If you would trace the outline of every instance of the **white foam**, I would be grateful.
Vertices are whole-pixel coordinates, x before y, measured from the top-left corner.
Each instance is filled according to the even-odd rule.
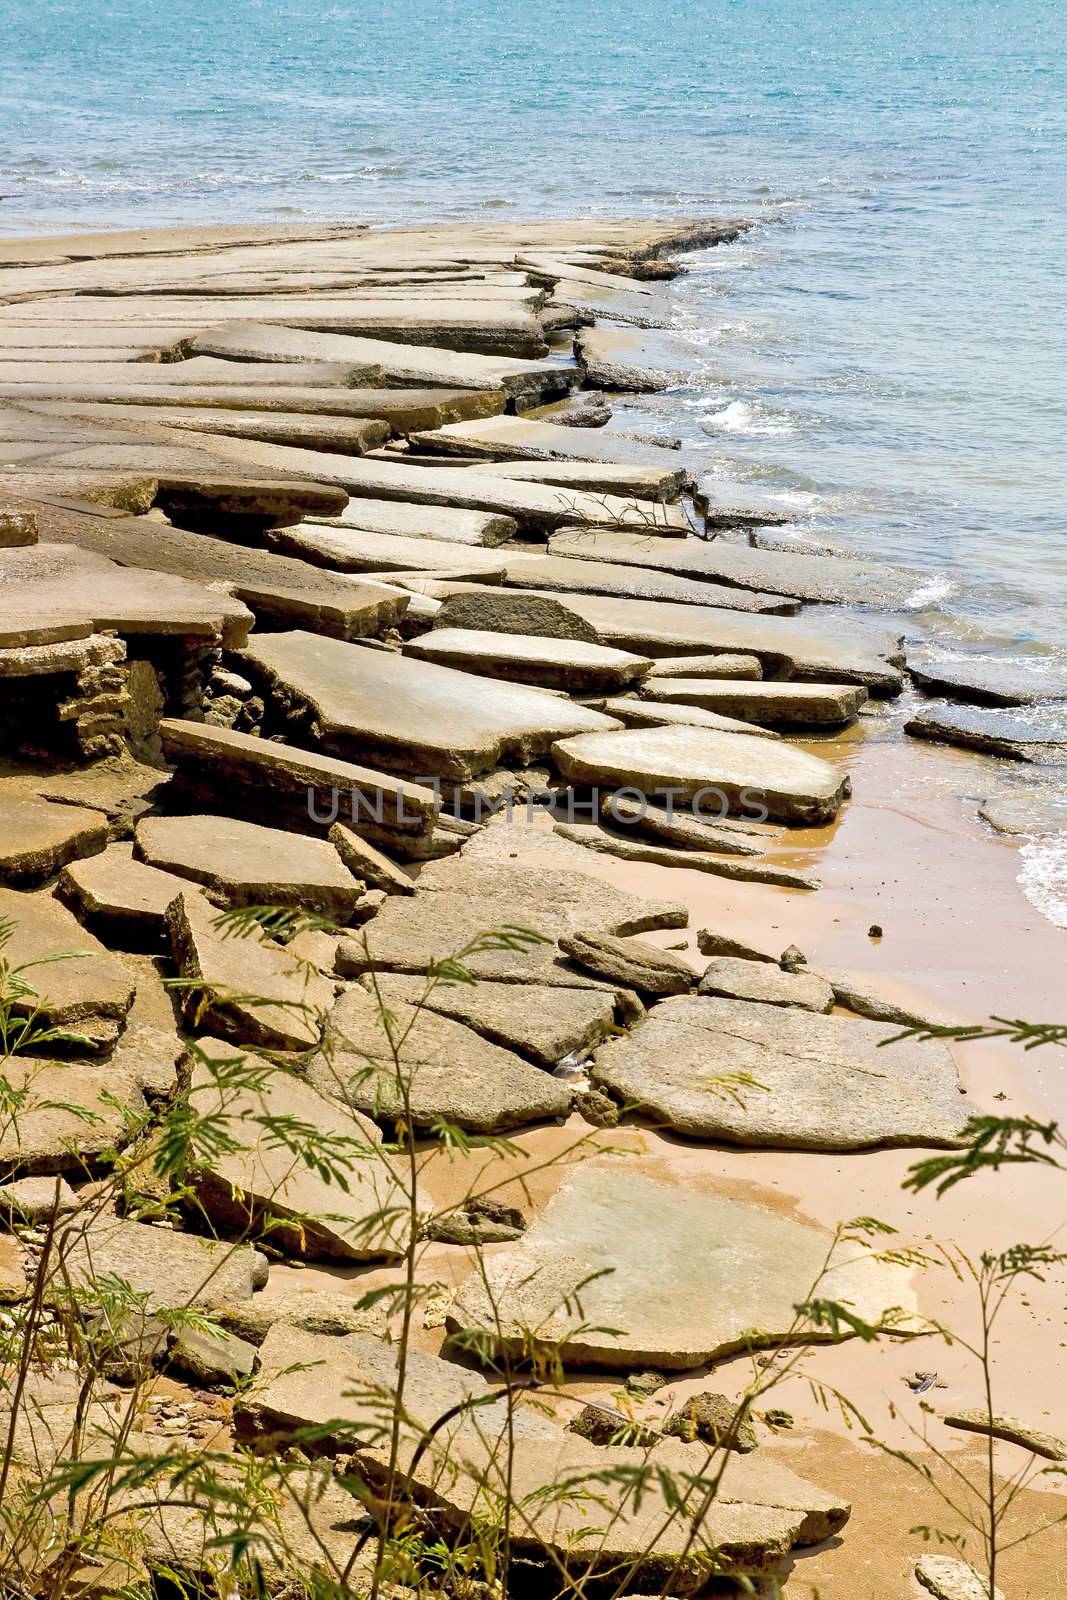
[[[735,400],[706,419],[703,424],[706,429],[739,435],[756,436],[770,436],[787,434],[795,431],[796,425],[794,419],[786,413],[774,413],[756,403],[739,400]]]
[[[1067,928],[1067,833],[1059,833],[1029,840],[1020,848],[1021,868],[1017,880],[1027,898],[1037,911],[1056,927]]]
[[[929,579],[914,590],[904,603],[904,610],[920,610],[937,605],[950,597],[958,588],[957,584],[945,576],[937,576]]]

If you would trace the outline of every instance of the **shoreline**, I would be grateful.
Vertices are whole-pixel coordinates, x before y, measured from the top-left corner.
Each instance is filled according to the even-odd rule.
[[[7,582],[16,581],[19,564],[57,538],[66,550],[86,549],[102,561],[109,553],[140,582],[155,558],[175,590],[164,595],[124,578],[124,588],[103,619],[86,593],[98,583],[106,596],[114,571],[86,575],[76,595],[69,587],[44,589],[29,628],[39,635],[0,648],[54,648],[68,637],[112,631],[126,640],[129,660],[153,661],[153,681],[143,671],[117,692],[127,696],[120,720],[107,726],[110,751],[92,745],[93,721],[84,753],[112,763],[131,725],[136,731],[140,758],[160,762],[160,746],[174,765],[176,747],[168,747],[164,719],[209,716],[209,726],[226,727],[217,706],[228,697],[235,732],[249,729],[252,700],[267,706],[256,728],[269,739],[282,733],[298,749],[314,748],[333,759],[387,767],[390,775],[411,781],[426,748],[435,749],[446,779],[460,786],[479,783],[491,768],[538,771],[553,759],[548,748],[508,732],[497,757],[473,756],[460,771],[456,752],[477,749],[479,716],[509,672],[532,671],[545,688],[544,661],[528,653],[517,667],[500,640],[507,635],[555,640],[554,652],[575,676],[563,687],[550,683],[557,706],[603,717],[596,709],[612,697],[585,679],[575,688],[587,659],[567,642],[639,659],[699,654],[697,614],[705,608],[679,599],[639,598],[638,580],[600,576],[605,589],[588,599],[572,569],[556,590],[492,580],[489,563],[510,550],[537,561],[546,539],[550,556],[560,519],[551,495],[564,498],[568,516],[577,509],[597,524],[596,490],[552,483],[551,450],[590,450],[589,481],[604,483],[601,498],[615,491],[622,510],[647,534],[647,507],[680,503],[667,490],[648,492],[638,472],[666,472],[661,458],[676,456],[685,471],[685,452],[629,438],[626,391],[607,394],[615,415],[606,427],[567,427],[569,440],[559,441],[561,414],[580,409],[583,389],[561,397],[550,387],[554,374],[581,377],[570,348],[585,326],[608,331],[610,361],[623,383],[656,382],[641,350],[656,348],[656,327],[642,329],[640,317],[656,320],[657,262],[687,239],[727,241],[738,225],[711,223],[702,232],[629,222],[329,230],[324,237],[282,229],[283,243],[224,229],[214,244],[190,236],[209,230],[166,230],[153,241],[150,230],[133,230],[143,250],[111,250],[115,235],[45,237],[35,242],[0,240],[0,339],[11,323],[31,334],[40,322],[28,308],[45,303],[62,328],[88,327],[85,306],[93,298],[119,344],[126,338],[186,360],[227,361],[244,379],[243,396],[212,408],[203,397],[186,409],[260,418],[245,435],[190,431],[176,424],[174,403],[130,398],[129,388],[149,366],[166,379],[182,360],[126,356],[122,363],[110,363],[102,386],[87,375],[99,362],[86,344],[84,361],[37,359],[30,377],[28,346],[14,346],[26,371],[19,380],[3,381],[4,356],[0,350],[0,408],[16,419],[7,436],[14,458],[0,469],[0,513],[8,503],[36,517],[40,542],[3,550]],[[717,925],[759,948],[798,945],[812,974],[847,967],[888,983],[897,1003],[983,1021],[990,1014],[1040,1019],[1057,992],[1064,936],[1024,898],[1017,877],[1019,847],[978,819],[975,797],[996,792],[1005,774],[1019,775],[1022,763],[909,738],[902,732],[899,700],[874,696],[900,682],[901,652],[880,643],[880,633],[897,631],[900,613],[864,609],[858,629],[851,606],[797,599],[775,590],[761,599],[795,604],[795,619],[768,606],[764,612],[728,609],[729,601],[748,604],[762,592],[727,580],[714,605],[723,636],[759,651],[762,680],[772,689],[782,682],[854,687],[866,678],[873,696],[845,726],[816,733],[787,721],[751,734],[716,733],[767,746],[776,760],[796,750],[852,782],[851,799],[817,797],[836,814],[828,821],[805,826],[788,807],[810,802],[804,779],[797,780],[801,794],[780,803],[779,820],[786,820],[759,858],[761,864],[819,877],[821,886],[809,893],[690,870],[679,857],[669,866],[583,849],[580,872],[611,887],[646,900],[682,902],[688,914],[688,930],[660,928],[643,935],[651,945],[675,950],[685,938],[684,958],[695,967],[705,962],[697,955],[696,930]],[[1057,1218],[1055,1176],[1024,1167],[1014,1180],[1003,1176],[962,1185],[944,1200],[907,1196],[899,1189],[921,1147],[847,1151],[752,1149],[640,1127],[637,1169],[689,1192],[727,1195],[793,1219],[829,1228],[851,1215],[881,1215],[900,1229],[909,1244],[929,1243],[933,1235],[956,1239],[965,1248],[1004,1247]],[[273,367],[272,388],[295,391],[285,372],[306,363],[315,368],[318,397],[333,396],[341,408],[361,387],[324,370],[331,363],[314,341],[332,339],[340,360],[341,341],[385,342],[431,364],[448,357],[539,364],[542,405],[525,407],[504,398],[498,411],[406,429],[391,423],[386,434],[343,458],[321,442],[306,450],[297,436],[289,444],[270,441],[263,433],[266,404],[260,412],[249,392],[252,371],[265,362]],[[815,1482],[855,1497],[854,1523],[815,1552],[798,1550],[788,1593],[816,1584],[826,1600],[847,1600],[861,1592],[873,1600],[910,1592],[907,1557],[921,1553],[922,1542],[906,1533],[917,1522],[931,1520],[925,1502],[890,1529],[883,1502],[892,1508],[912,1491],[890,1461],[861,1453],[796,1387],[790,1405],[798,1428],[790,1435],[762,1439],[761,1450],[780,1457]],[[416,641],[431,649],[439,607],[446,606],[444,629],[491,633],[496,642],[489,661],[465,669],[479,674],[480,696],[455,711],[457,731],[452,735],[452,702],[440,709],[441,728],[389,727],[391,679],[385,675],[377,692],[379,704],[352,709],[337,684],[344,675],[331,667],[305,671],[303,659],[278,655],[278,639],[297,629],[318,651],[352,648],[361,636],[380,647],[354,651],[368,673],[381,661],[417,660]],[[1000,1371],[1003,1409],[1051,1431],[1063,1431],[1051,1397],[1067,1389],[1067,1352],[1055,1329],[1062,1316],[1062,1286],[1036,1284],[1028,1305],[1013,1307],[1001,1339],[1009,1354]],[[431,525],[435,518],[472,530],[477,522],[482,542],[469,543],[470,571],[454,543],[438,534],[442,566],[422,569],[339,567],[334,546],[320,542],[369,502]],[[1059,1117],[1062,1092],[1052,1051],[1026,1053],[990,1043],[953,1048],[963,1088],[978,1107],[1002,1114]],[[281,262],[278,275],[291,277],[296,339],[304,337],[308,355],[282,354],[276,365],[265,355],[278,331],[262,341],[258,357],[203,349],[204,332],[229,321],[254,321],[237,284],[263,269],[260,245]],[[863,1406],[879,1409],[878,1425],[889,1430],[908,1395],[902,1381],[928,1353],[910,1341],[897,1341],[873,1355],[857,1342],[816,1350],[810,1370],[830,1381],[843,1373]],[[270,563],[282,563],[294,549],[291,535],[282,547],[270,530],[247,545],[230,543],[242,561],[250,548],[267,557],[254,571],[198,570],[196,558],[165,554],[169,529],[193,538],[246,537],[258,518],[276,526],[310,529],[312,561],[290,561],[271,589]],[[1062,1529],[1004,1568],[1005,1592],[1053,1600],[1067,1549]],[[396,286],[368,294],[357,318],[347,305],[355,290],[338,290],[339,279],[373,275],[366,261],[338,265],[338,249],[374,252],[383,238],[390,251],[406,253]],[[268,1295],[294,1277],[302,1283],[338,1285],[350,1278],[364,1286],[388,1279],[389,1269],[272,1266]],[[746,504],[720,507],[723,518],[734,517],[720,548],[762,554],[754,532],[768,511],[756,494]],[[49,794],[47,766],[12,754],[0,780],[5,797]],[[944,1275],[927,1275],[919,1287],[920,1308],[927,1317],[962,1314],[962,1301]],[[527,458],[491,427],[528,419],[530,427],[554,430],[540,455]],[[183,638],[199,638],[168,679],[158,648],[144,649],[143,640],[188,629]],[[451,465],[434,433],[455,426],[490,454]],[[942,1364],[951,1392],[945,1398],[960,1405],[975,1400],[956,1351],[930,1358]],[[579,846],[570,839],[543,845],[533,866],[558,861],[562,872],[574,872]],[[534,1128],[515,1135],[519,1148],[536,1151],[553,1147],[562,1137],[554,1126]],[[457,1247],[433,1246],[434,1270],[463,1275],[468,1252]],[[611,1395],[615,1381],[582,1371],[567,1378],[577,1394]],[[456,290],[484,284],[482,301],[458,296],[445,310],[433,311],[440,281],[452,281]],[[397,831],[375,841],[395,863],[419,862]],[[198,585],[211,625],[192,629],[189,593],[179,595],[176,585]],[[196,270],[220,248],[237,261],[216,264],[221,285],[198,285]],[[464,852],[412,866],[417,902],[419,880],[429,881]],[[325,438],[332,417],[307,398],[304,416]],[[716,1376],[729,1388],[745,1364],[738,1357],[715,1363]],[[519,529],[494,545],[488,519],[518,519]],[[633,674],[614,697],[640,698],[650,677]],[[659,530],[644,541],[665,549],[697,543]],[[103,385],[123,385],[119,364],[139,368],[118,401]],[[402,403],[412,379],[394,380],[379,395]],[[679,1378],[670,1391],[682,1398],[704,1386],[699,1378]],[[286,292],[284,283],[258,291],[265,312]],[[604,462],[602,444],[621,442],[626,464]],[[419,1348],[437,1354],[441,1334],[420,1330]],[[227,686],[223,675],[248,672],[248,692]],[[565,725],[562,739],[612,738]],[[493,475],[494,462],[529,471],[530,477]],[[609,598],[611,583],[630,582],[634,598]],[[506,609],[531,591],[541,610]],[[139,803],[119,820],[117,838],[130,831]],[[468,475],[492,484],[467,494],[461,481]],[[28,410],[11,391],[21,384],[34,392]],[[146,1004],[157,1019],[166,1014],[146,985]],[[636,274],[626,288],[603,279],[618,279],[627,264]],[[662,635],[662,649],[647,641],[648,628],[673,629]],[[339,301],[325,319],[316,312],[332,292]],[[174,281],[167,287],[167,251],[176,251]],[[213,793],[219,810],[227,810],[236,797]],[[307,458],[317,453],[325,476],[320,482]],[[545,1184],[534,1197],[539,1212],[551,1195]],[[364,419],[340,414],[352,435]],[[340,636],[332,621],[350,600]],[[950,1441],[951,1449],[974,1450],[965,1436]],[[708,642],[703,653],[721,654],[731,646]],[[588,351],[586,386],[607,389],[587,376],[595,369]],[[529,234],[533,244],[513,249],[516,234]],[[30,266],[56,245],[51,265]],[[424,390],[440,406],[444,385]],[[639,617],[628,606],[645,605],[659,610]],[[1040,1344],[1040,1360],[1025,1359],[1032,1342]],[[644,228],[648,255],[632,243]],[[130,414],[139,408],[154,414],[147,424]],[[595,564],[574,557],[566,564],[574,570]],[[546,355],[531,354],[544,330]],[[714,509],[715,479],[703,479]],[[884,930],[873,941],[866,930],[877,923]],[[308,588],[294,589],[301,566]],[[167,614],[180,601],[184,621]],[[378,905],[365,925],[372,938]],[[134,558],[137,539],[146,544],[143,557]],[[613,491],[612,470],[627,487]],[[464,657],[441,660],[463,670]],[[765,562],[768,583],[775,581],[773,563]],[[20,274],[29,273],[29,288],[19,290]],[[106,415],[109,405],[122,412],[120,421]],[[817,555],[796,555],[801,568]],[[602,658],[603,670],[623,670]]]

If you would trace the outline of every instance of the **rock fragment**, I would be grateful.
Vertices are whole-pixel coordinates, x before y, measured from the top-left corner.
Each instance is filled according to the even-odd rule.
[[[364,1114],[391,1122],[409,1119],[417,1128],[430,1130],[445,1122],[478,1133],[498,1133],[530,1123],[562,1117],[569,1111],[571,1095],[564,1083],[450,1018],[394,997],[384,982],[380,997],[354,985],[345,992],[331,1015],[325,1051],[309,1063],[308,1081],[323,1094],[337,1098]],[[395,1021],[386,1027],[382,1001]]]
[[[219,1227],[237,1236],[260,1236],[295,1256],[358,1261],[395,1257],[404,1249],[406,1205],[398,1168],[382,1149],[379,1131],[356,1111],[345,1111],[333,1097],[319,1092],[312,1077],[307,1078],[214,1041],[203,1041],[201,1057],[194,1066],[189,1093],[193,1109],[224,1131],[234,1148],[222,1150],[196,1165],[186,1176],[200,1209]],[[282,1128],[292,1129],[290,1140],[278,1135]]]
[[[73,806],[51,804],[43,799],[17,797],[6,792],[0,794],[0,881],[17,886],[30,886],[51,877],[70,861],[94,855],[103,850],[108,840],[107,822],[102,813]]]
[[[487,1329],[496,1343],[517,1350],[523,1327],[538,1327],[542,1337],[557,1342],[564,1362],[580,1366],[690,1368],[752,1345],[770,1344],[795,1325],[796,1305],[809,1299],[831,1242],[828,1234],[754,1206],[658,1182],[634,1171],[624,1162],[582,1167],[569,1175],[517,1246],[496,1255],[461,1285],[449,1326]],[[906,1325],[915,1304],[905,1271],[852,1248],[832,1263],[820,1293],[850,1300],[857,1314],[869,1321]],[[582,1316],[576,1320],[566,1298],[581,1283]],[[630,1218],[640,1218],[640,1228],[623,1225]]]
[[[710,961],[699,983],[699,994],[783,1006],[793,1006],[813,1012],[828,1013],[834,1005],[834,991],[826,980],[807,972],[793,972],[776,968],[761,961],[748,961],[734,957],[718,956]]]
[[[256,1348],[237,1336],[224,1331],[210,1333],[194,1327],[185,1327],[173,1334],[167,1350],[168,1363],[199,1384],[212,1386],[223,1383],[233,1384],[252,1375],[256,1361]]]
[[[405,655],[490,678],[583,694],[599,691],[617,692],[638,680],[652,663],[644,658],[593,643],[443,626],[406,644]]]
[[[685,1402],[679,1409],[671,1414],[663,1425],[663,1432],[691,1443],[701,1441],[714,1447],[724,1447],[744,1455],[756,1449],[758,1442],[752,1423],[741,1412],[738,1403],[721,1394],[704,1391]]]
[[[631,1035],[599,1046],[594,1058],[593,1081],[629,1104],[642,1106],[659,1122],[691,1137],[721,1139],[756,1147],[843,1150],[888,1145],[951,1147],[963,1143],[963,1130],[973,1109],[961,1093],[952,1057],[940,1041],[907,1041],[888,1049],[880,1047],[891,1034],[877,1024],[810,1012],[788,1006],[700,996],[662,1000]]]
[[[947,1426],[969,1432],[986,1435],[1015,1445],[1045,1459],[1057,1462],[1067,1461],[1067,1440],[1035,1428],[1016,1418],[1000,1414],[989,1415],[987,1411],[976,1409],[960,1409],[942,1413],[942,1419]]]
[[[362,888],[329,842],[220,815],[148,816],[138,822],[133,833],[136,858],[166,873],[200,884],[219,903],[228,907],[282,905],[324,915],[343,923],[350,919]]]
[[[558,739],[551,749],[559,770],[568,781],[607,788],[632,787],[645,792],[671,787],[679,803],[711,795],[734,812],[751,800],[776,819],[817,824],[832,820],[850,790],[849,778],[820,759],[791,746],[752,737],[676,726],[578,735]]]
[[[951,1556],[928,1554],[918,1558],[915,1563],[914,1574],[920,1585],[934,1595],[936,1600],[990,1600],[989,1584],[976,1570],[963,1560]],[[1005,1600],[1002,1591],[996,1587],[993,1600]]]
[[[282,947],[254,932],[242,938],[219,925],[219,917],[197,893],[179,895],[168,909],[166,920],[174,961],[183,980],[182,1007],[192,1026],[208,1027],[236,1043],[282,1050],[302,1050],[319,1042],[323,1020],[333,1004],[333,986],[319,974],[302,965]]]
[[[643,995],[660,996],[688,993],[695,985],[697,976],[687,962],[678,956],[641,941],[629,941],[606,934],[579,932],[559,937],[559,947],[563,953],[598,976],[634,989]]]

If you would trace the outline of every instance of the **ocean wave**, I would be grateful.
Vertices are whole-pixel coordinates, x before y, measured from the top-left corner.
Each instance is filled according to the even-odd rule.
[[[705,419],[701,425],[707,432],[720,432],[749,436],[779,436],[797,432],[798,420],[789,412],[775,412],[758,402],[735,400]]]
[[[905,600],[903,610],[918,611],[938,606],[958,591],[959,585],[944,575],[934,575],[918,586]]]
[[[1038,912],[1055,926],[1067,928],[1067,832],[1027,841],[1019,851],[1022,864],[1017,880],[1026,897]]]

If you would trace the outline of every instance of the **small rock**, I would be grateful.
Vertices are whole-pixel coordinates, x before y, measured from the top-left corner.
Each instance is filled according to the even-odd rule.
[[[1016,1445],[1046,1459],[1058,1462],[1067,1461],[1067,1440],[1035,1428],[1016,1418],[1000,1414],[989,1415],[986,1411],[980,1409],[958,1410],[943,1414],[942,1419],[947,1426],[970,1432],[989,1435],[994,1438]]]
[[[761,949],[748,944],[725,930],[705,928],[697,930],[696,941],[698,950],[704,955],[730,957],[779,965],[780,957],[773,954],[769,948]]]
[[[212,1333],[190,1327],[180,1330],[173,1338],[168,1351],[169,1362],[198,1382],[208,1385],[231,1383],[252,1374],[258,1357],[255,1346],[233,1334],[223,1331]]]
[[[939,1600],[989,1600],[989,1585],[969,1564],[955,1557],[930,1554],[917,1559],[914,1570],[916,1579]],[[1002,1592],[998,1587],[995,1591],[995,1600],[1005,1600]]]
[[[780,967],[787,972],[795,972],[807,965],[807,959],[803,952],[795,945],[790,945],[783,951],[779,961]]]
[[[472,1199],[458,1209],[431,1220],[425,1231],[425,1236],[437,1242],[464,1245],[482,1245],[492,1243],[514,1242],[526,1231],[527,1221],[521,1210],[503,1204],[488,1197]]]
[[[723,1446],[742,1454],[746,1454],[757,1448],[758,1440],[748,1418],[738,1418],[739,1405],[724,1395],[708,1392],[702,1392],[688,1401],[667,1419],[663,1432],[686,1442],[702,1441],[717,1446]]]
[[[574,1107],[587,1123],[595,1127],[612,1128],[618,1125],[620,1117],[619,1107],[609,1096],[597,1090],[588,1089],[575,1094]]]
[[[653,1445],[662,1437],[657,1431],[632,1420],[621,1412],[599,1404],[592,1403],[586,1405],[567,1425],[567,1429],[594,1444],[604,1446],[623,1444],[645,1447]]]
[[[868,937],[872,939],[881,939],[883,936],[883,929],[881,925],[874,923],[868,928]]]
[[[782,1408],[770,1408],[762,1414],[764,1422],[773,1429],[790,1429],[796,1424],[792,1413]]]
[[[666,1385],[667,1380],[665,1375],[659,1371],[649,1369],[632,1373],[627,1376],[624,1386],[627,1392],[634,1396],[642,1398],[650,1396]]]

